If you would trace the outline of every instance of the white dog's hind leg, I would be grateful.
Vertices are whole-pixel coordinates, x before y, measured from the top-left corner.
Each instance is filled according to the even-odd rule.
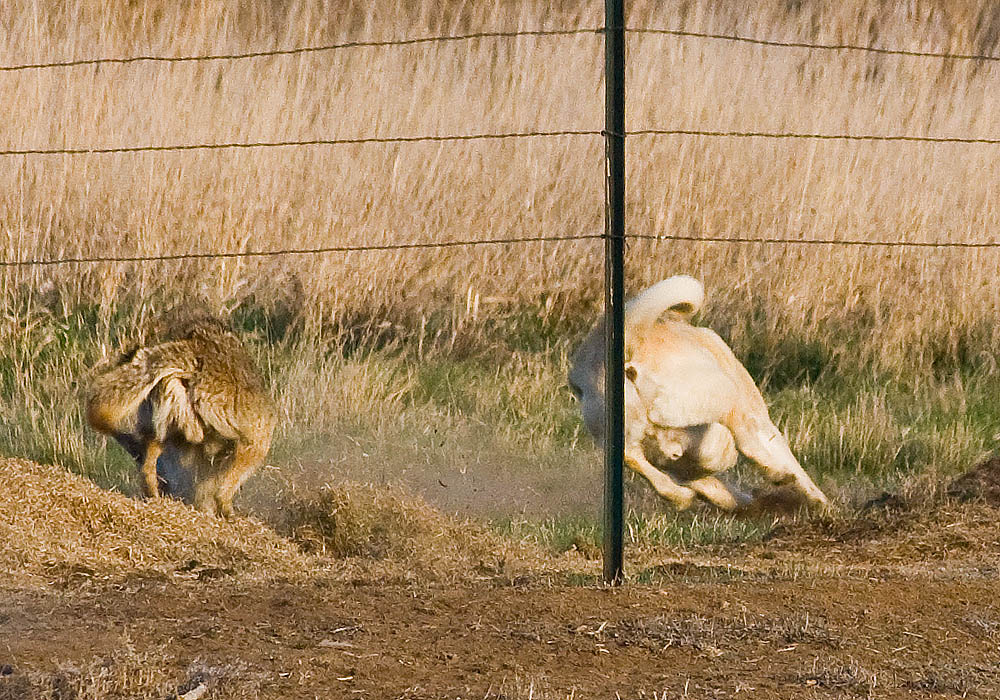
[[[767,478],[777,485],[792,484],[814,505],[826,506],[830,502],[800,465],[792,452],[786,440],[773,423],[750,419],[730,427],[739,450],[763,469]]]
[[[629,467],[646,478],[657,492],[663,497],[672,502],[674,506],[680,510],[685,510],[691,505],[695,497],[695,492],[690,488],[679,485],[665,473],[659,470],[649,462],[645,458],[640,452],[625,453],[625,462]]]
[[[728,428],[718,423],[711,423],[688,428],[687,432],[691,438],[690,455],[701,469],[711,472],[721,472],[729,469],[737,463],[738,455],[733,436]]]

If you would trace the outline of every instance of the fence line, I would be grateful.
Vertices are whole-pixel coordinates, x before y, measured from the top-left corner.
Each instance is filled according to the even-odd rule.
[[[981,54],[967,54],[883,48],[854,44],[828,44],[794,41],[767,40],[732,34],[720,34],[672,29],[640,28],[630,28],[625,31],[634,34],[655,34],[729,41],[772,47],[841,51],[854,51],[910,57],[919,57],[954,60],[1000,61],[1000,56]]]
[[[596,136],[606,135],[605,130],[564,130],[386,137],[370,137],[244,142],[109,147],[91,147],[36,149],[1,149],[0,156],[94,155],[203,150],[221,150],[287,147],[444,142],[533,138]],[[640,129],[626,132],[624,136],[690,136],[734,138],[797,139],[881,142],[915,142],[919,143],[1000,145],[1000,138],[976,137],[947,137],[899,135],[839,134],[745,131],[721,131],[686,129]]]
[[[581,234],[576,235],[503,238],[411,243],[321,247],[302,249],[285,249],[254,251],[195,252],[155,255],[102,256],[22,260],[0,260],[0,267],[53,266],[57,265],[144,262],[165,262],[191,260],[251,258],[340,253],[426,249],[531,243],[561,242],[605,239],[605,234]],[[1000,249],[1000,241],[967,242],[955,241],[902,241],[846,239],[806,239],[771,237],[733,237],[660,234],[626,234],[625,238],[630,240],[679,241],[705,243],[803,245],[825,245],[832,246],[979,249]]]
[[[303,249],[285,249],[253,251],[194,252],[156,255],[104,256],[25,260],[0,260],[0,267],[49,266],[53,265],[140,262],[156,262],[209,259],[268,257],[338,253],[462,247],[481,245],[496,245],[537,242],[556,242],[598,239],[604,238],[604,234],[578,234],[580,235],[519,237],[509,238],[475,239],[452,241],[433,241],[408,243],[347,246],[332,246]]]
[[[641,129],[627,132],[629,136],[672,135],[734,138],[799,139],[880,142],[919,142],[943,144],[949,143],[995,145],[1000,144],[1000,138],[978,137],[945,137],[902,135],[838,134],[747,131],[723,131],[684,129]]]
[[[0,156],[100,155],[116,153],[153,153],[169,151],[195,151],[260,148],[285,148],[297,146],[327,146],[462,141],[497,141],[505,139],[546,138],[561,136],[604,136],[607,132],[596,129],[567,129],[559,131],[522,131],[501,133],[467,134],[450,134],[419,136],[371,136],[337,139],[307,139],[299,141],[244,141],[225,143],[196,143],[165,146],[113,146],[105,148],[33,148],[0,150]],[[626,132],[624,136],[699,136],[725,138],[802,139],[828,141],[864,141],[1000,145],[1000,138],[952,136],[913,136],[905,134],[833,134],[755,131],[713,131],[698,129],[638,129]]]
[[[0,149],[0,156],[88,155],[319,146],[445,142],[609,135],[605,130],[587,129],[464,134],[206,143],[164,145],[58,148]],[[144,62],[172,63],[235,60],[308,54],[352,48],[371,48],[504,38],[566,36],[605,33],[605,27],[591,28],[485,32],[378,41],[355,41],[323,45],[240,53],[179,56],[144,55],[120,58],[100,58],[0,66],[0,72]],[[604,234],[526,237],[373,245],[341,246],[253,251],[193,252],[172,254],[77,257],[24,260],[0,260],[0,267],[12,267],[244,258],[436,248],[540,242],[554,242],[605,238]],[[910,142],[940,144],[1000,145],[1000,138],[914,136],[910,135],[839,134],[691,129],[639,129],[618,135],[637,137],[660,136],[684,136],[726,138],[802,139],[870,142]],[[904,241],[882,241],[764,237],[729,237],[627,234],[626,238],[636,240],[664,240],[715,243],[974,249],[1000,248],[1000,242]],[[843,51],[859,51],[880,54],[958,60],[1000,61],[998,56],[902,50],[847,44],[827,44],[759,39],[732,34],[719,34],[672,29],[628,28],[630,34],[655,34],[737,42],[773,47]]]
[[[124,65],[143,62],[178,63],[241,60],[259,58],[301,55],[355,48],[374,48],[493,39],[524,37],[548,37],[582,35],[601,35],[606,30],[602,27],[587,28],[481,32],[390,40],[353,41],[329,44],[259,51],[218,54],[175,56],[141,55],[115,58],[111,57],[17,64],[0,66],[0,72],[106,65]],[[627,33],[639,35],[659,35],[729,41],[771,47],[794,48],[814,50],[854,51],[896,56],[991,62],[1000,61],[1000,56],[984,54],[968,54],[884,48],[847,43],[829,44],[799,41],[768,40],[733,34],[726,34],[670,29],[633,27],[625,29]]]
[[[218,143],[188,144],[85,148],[17,149],[0,150],[0,156],[61,155],[92,155],[179,151],[238,149],[340,145],[393,144],[428,142],[442,142],[554,137],[567,136],[599,136],[604,133],[600,130],[559,130],[555,131],[536,131],[447,135],[433,135],[390,137],[364,137],[350,138]]]
[[[255,58],[289,56],[332,51],[351,48],[373,48],[466,41],[497,38],[567,36],[592,34],[597,35],[603,33],[604,28],[593,28],[482,32],[457,35],[446,35],[395,40],[354,41],[322,45],[238,53],[178,56],[139,55],[130,57],[83,59],[0,66],[0,72],[11,72],[29,70],[114,64],[118,65],[145,62],[177,63],[251,59]]]
[[[628,234],[626,238],[662,241],[682,241],[714,243],[761,244],[818,245],[872,247],[944,248],[967,249],[985,249],[1000,248],[1000,241],[967,242],[953,241],[901,241],[846,239],[805,239],[774,237],[741,237],[695,236],[664,234],[660,235],[648,234]]]

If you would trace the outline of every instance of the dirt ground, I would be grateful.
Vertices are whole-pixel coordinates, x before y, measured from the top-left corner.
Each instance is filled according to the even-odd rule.
[[[38,595],[4,594],[0,648],[7,664],[0,688],[1,698],[35,697],[42,689],[70,687],[73,674],[111,672],[122,649],[151,651],[152,672],[170,677],[182,693],[205,683],[208,697],[317,698],[658,698],[997,697],[1000,692],[1000,624],[996,578],[974,581],[813,579],[794,581],[679,582],[655,586],[534,588],[479,586],[413,588],[367,583],[332,587],[141,582],[109,591]],[[50,675],[47,683],[38,683],[38,673]]]
[[[919,509],[893,497],[876,500],[855,517],[778,524],[762,542],[630,552],[629,584],[609,589],[598,584],[599,563],[572,552],[517,568],[477,563],[460,576],[406,575],[407,560],[372,567],[350,559],[319,560],[302,553],[292,567],[268,574],[269,561],[289,560],[275,536],[244,524],[217,525],[176,505],[142,504],[74,482],[64,497],[98,510],[116,533],[123,517],[190,518],[191,527],[216,528],[214,552],[199,534],[199,560],[184,559],[186,550],[163,549],[157,560],[134,553],[115,550],[115,559],[83,567],[69,549],[57,553],[40,528],[33,531],[30,510],[17,516],[32,553],[15,547],[9,530],[0,546],[11,574],[0,583],[0,698],[172,698],[212,700],[243,698],[487,698],[513,700],[564,698],[1000,698],[1000,508],[982,498],[944,500]],[[80,542],[108,537],[88,515]],[[50,468],[27,466],[18,473],[42,480],[60,476]],[[257,553],[246,563],[230,551],[240,547]],[[62,526],[66,539],[78,537],[67,515]]]

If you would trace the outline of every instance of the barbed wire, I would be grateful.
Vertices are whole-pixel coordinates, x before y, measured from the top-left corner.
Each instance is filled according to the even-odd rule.
[[[290,56],[333,51],[351,48],[374,48],[417,45],[422,44],[522,37],[546,37],[584,35],[588,34],[597,35],[603,33],[603,27],[595,28],[482,32],[454,35],[445,35],[395,40],[354,41],[292,48],[221,54],[175,56],[140,55],[128,57],[83,59],[19,64],[0,66],[0,72],[12,72],[16,71],[114,64],[120,65],[143,62],[154,62],[173,63],[240,60],[268,57]]]
[[[554,131],[536,131],[443,135],[404,136],[398,137],[371,137],[269,141],[212,143],[107,147],[43,148],[31,149],[0,149],[0,156],[59,155],[89,155],[176,151],[268,148],[337,145],[351,145],[462,141],[557,137],[562,136],[602,136],[602,130],[558,130]]]
[[[851,134],[835,134],[788,132],[738,131],[726,131],[683,129],[642,129],[627,132],[629,136],[672,135],[736,138],[797,139],[887,142],[915,142],[1000,145],[1000,138],[978,137],[950,137],[899,135]]]
[[[807,239],[772,237],[749,237],[695,236],[664,234],[660,235],[646,234],[628,234],[626,238],[662,241],[678,241],[712,243],[757,244],[806,245],[876,247],[942,248],[969,249],[983,249],[1000,248],[1000,241],[967,242],[957,241],[927,241],[843,239]]]
[[[125,154],[129,153],[344,145],[391,144],[603,135],[603,130],[554,130],[466,134],[235,142],[129,146],[56,148],[0,149],[0,156]],[[119,58],[99,58],[0,66],[0,72],[79,66],[149,62],[171,63],[234,60],[307,54],[353,48],[400,46],[497,38],[564,36],[603,33],[604,27],[567,29],[487,32],[378,41],[354,41],[332,44],[240,53],[178,56],[143,55]],[[53,265],[146,262],[262,257],[439,248],[480,245],[498,245],[549,241],[553,242],[605,238],[604,233],[572,236],[500,238],[454,241],[326,247],[253,251],[196,252],[155,255],[93,256],[24,260],[0,260],[0,267],[45,266]],[[684,136],[732,138],[801,139],[882,142],[912,142],[998,145],[1000,138],[916,136],[911,135],[843,134],[683,129],[641,129],[627,132],[627,136]],[[1000,248],[1000,242],[909,241],[780,238],[776,237],[728,237],[628,234],[628,239],[717,243],[943,248],[972,249]],[[902,50],[847,44],[828,44],[760,39],[738,35],[651,28],[627,28],[631,34],[657,34],[738,42],[777,47],[844,51],[849,50],[891,55],[960,60],[1000,61],[998,56]]]
[[[0,260],[0,267],[49,266],[53,265],[146,262],[164,262],[192,260],[272,257],[298,255],[316,255],[321,254],[442,248],[484,245],[496,245],[541,242],[561,242],[604,238],[604,234],[580,234],[560,236],[531,236],[507,238],[473,239],[453,241],[438,241],[348,246],[333,246],[252,251],[193,252],[170,254],[150,255],[94,256],[68,257],[52,259]]]
[[[672,29],[640,28],[627,28],[626,31],[633,34],[657,34],[683,37],[721,40],[773,47],[794,48],[840,51],[854,51],[910,57],[919,57],[954,60],[1000,61],[1000,56],[984,54],[968,54],[884,48],[848,43],[827,44],[797,41],[785,41],[761,39],[732,34],[722,34]]]
[[[575,235],[502,238],[348,246],[332,246],[311,248],[250,251],[196,252],[154,255],[88,256],[46,259],[0,260],[0,267],[20,267],[77,264],[171,262],[194,260],[275,257],[281,256],[445,248],[484,245],[505,245],[527,243],[542,243],[605,239],[605,233]],[[746,237],[698,236],[663,234],[626,234],[625,238],[631,240],[673,241],[707,243],[853,246],[868,247],[897,247],[979,249],[1000,249],[1000,241],[967,242],[957,241],[928,241],[841,239],[807,239],[772,237]]]
[[[362,40],[280,49],[213,54],[176,56],[142,55],[0,65],[0,72],[14,72],[18,71],[105,65],[123,65],[145,62],[172,63],[226,61],[311,54],[358,48],[374,48],[522,37],[553,37],[583,35],[602,35],[605,27],[563,29],[496,31],[387,40]],[[732,34],[726,34],[673,29],[633,27],[625,29],[628,33],[640,35],[659,35],[729,41],[763,46],[817,50],[869,52],[877,54],[952,60],[1000,61],[1000,56],[985,54],[971,54],[886,48],[846,43],[827,44],[815,42],[771,40]]]
[[[532,138],[599,136],[608,134],[603,130],[564,130],[386,137],[371,137],[269,141],[134,146],[9,149],[0,149],[0,156],[92,155],[203,150],[247,149],[287,147],[443,142]],[[967,144],[1000,145],[1000,138],[982,137],[950,137],[902,135],[804,133],[800,132],[727,131],[686,129],[641,129],[628,131],[625,136],[689,136],[737,138],[798,139],[882,142],[918,142],[942,144]]]

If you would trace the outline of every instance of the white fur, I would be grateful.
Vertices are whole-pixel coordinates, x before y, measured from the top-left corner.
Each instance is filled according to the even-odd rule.
[[[738,450],[760,466],[768,478],[778,484],[791,483],[809,504],[826,505],[827,499],[798,463],[781,433],[771,421],[759,389],[722,339],[710,329],[691,326],[689,320],[705,302],[702,283],[688,276],[674,276],[649,287],[627,303],[625,310],[625,457],[627,464],[647,479],[660,494],[682,509],[688,507],[697,495],[729,511],[747,503],[748,496],[722,483],[715,475],[736,464]],[[585,339],[573,357],[569,381],[580,402],[585,424],[600,445],[604,439],[604,325],[602,321]]]

